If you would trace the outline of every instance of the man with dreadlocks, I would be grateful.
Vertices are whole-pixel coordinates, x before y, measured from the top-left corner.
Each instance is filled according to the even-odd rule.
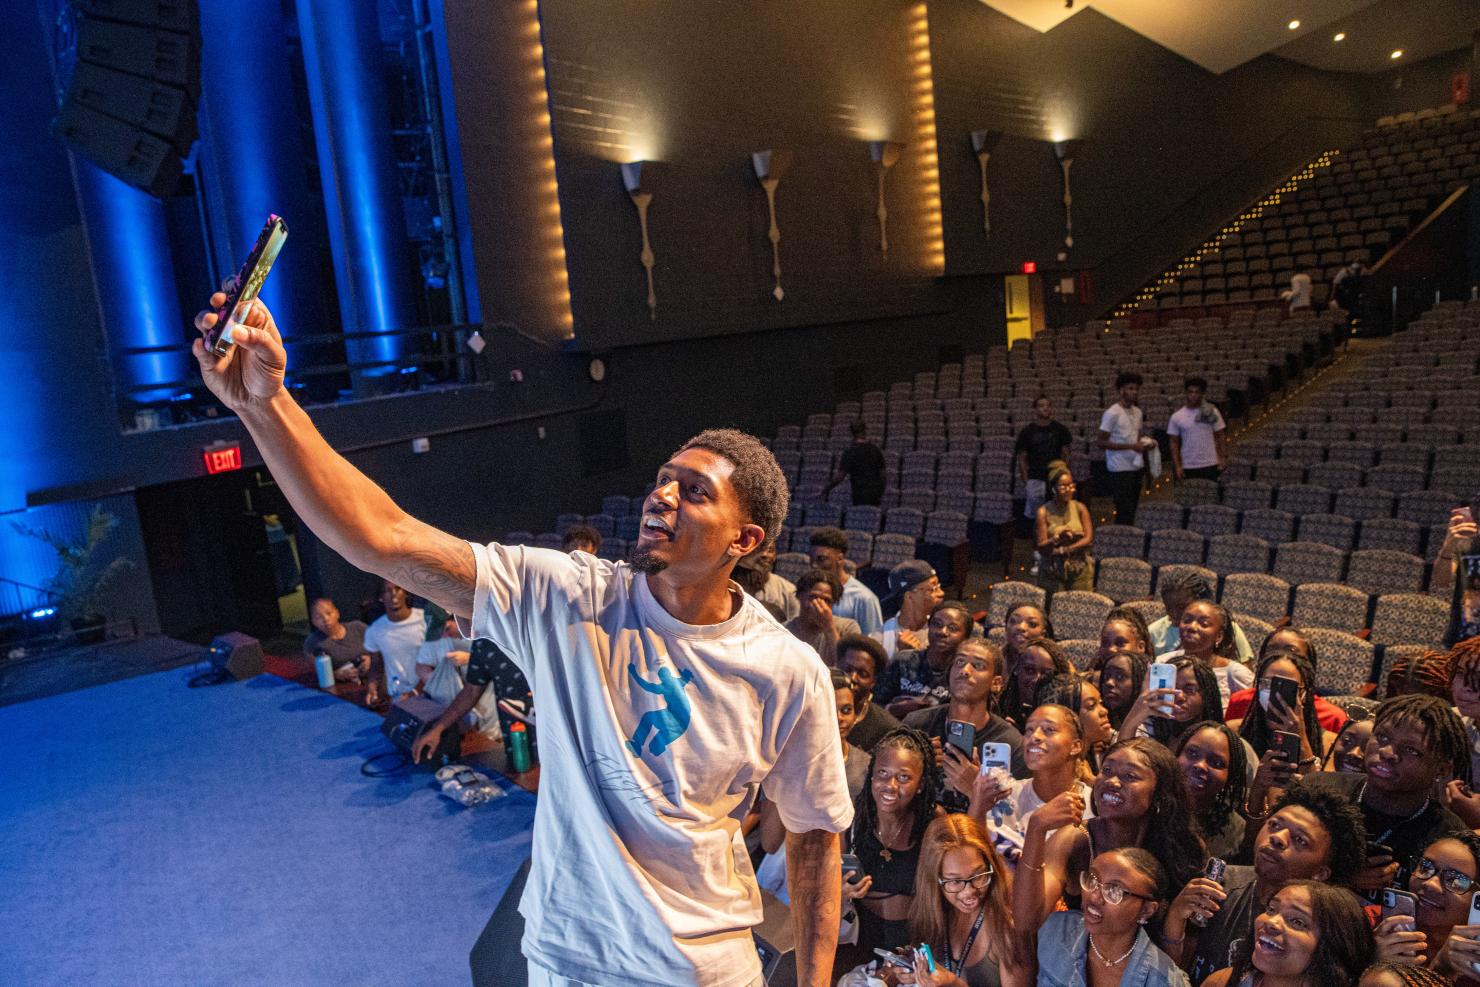
[[[1192,878],[1168,907],[1163,927],[1162,947],[1187,969],[1195,985],[1214,971],[1231,965],[1241,943],[1252,934],[1254,916],[1263,911],[1272,897],[1287,881],[1307,879],[1345,886],[1363,862],[1364,830],[1360,814],[1349,801],[1335,794],[1297,787],[1286,792],[1259,830],[1253,845],[1253,866],[1228,866],[1222,886],[1204,877]],[[1202,928],[1189,921],[1195,917],[1204,923]]]
[[[1448,692],[1466,730],[1472,780],[1480,777],[1480,637],[1473,637],[1455,645],[1447,655]],[[1471,792],[1468,785],[1457,779],[1451,781],[1446,791],[1446,804],[1472,828],[1480,827],[1480,797]]]
[[[1444,701],[1432,696],[1413,694],[1386,700],[1378,709],[1365,757],[1366,775],[1324,772],[1307,775],[1299,785],[1337,793],[1349,799],[1362,813],[1369,843],[1367,860],[1351,885],[1374,901],[1383,887],[1405,885],[1424,848],[1445,831],[1468,828],[1433,795],[1440,780],[1455,778],[1468,784],[1470,771],[1469,747],[1462,721]]]

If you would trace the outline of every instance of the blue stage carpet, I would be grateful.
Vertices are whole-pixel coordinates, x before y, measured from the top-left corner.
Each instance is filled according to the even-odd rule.
[[[465,985],[471,982],[466,955],[528,851],[535,798],[519,790],[469,810],[440,797],[428,772],[374,780],[359,773],[364,755],[388,749],[373,713],[272,676],[209,688],[187,689],[188,670],[175,670],[0,709],[0,982],[9,985],[398,985]]]

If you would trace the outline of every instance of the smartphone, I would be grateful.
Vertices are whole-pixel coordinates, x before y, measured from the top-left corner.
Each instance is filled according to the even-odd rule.
[[[207,333],[206,344],[210,352],[218,357],[225,357],[233,347],[232,328],[246,317],[252,303],[259,295],[263,284],[285,242],[288,231],[285,221],[274,213],[269,215],[255,243],[227,293],[226,303],[217,311],[218,321]]]
[[[1272,735],[1271,748],[1275,750],[1279,756],[1291,764],[1297,764],[1301,759],[1301,750],[1300,739],[1297,734],[1275,730]]]
[[[915,952],[925,958],[927,971],[933,974],[936,970],[936,966],[931,948],[928,944],[922,943],[916,947]]]
[[[1162,662],[1157,662],[1149,666],[1146,679],[1146,688],[1148,692],[1160,690],[1175,690],[1176,669],[1173,664]],[[1156,706],[1163,716],[1172,716],[1172,708],[1170,703],[1163,703]]]
[[[1410,927],[1416,925],[1417,902],[1416,896],[1408,892],[1391,888],[1382,889],[1381,916],[1382,920],[1395,915],[1406,917],[1412,920]]]
[[[1475,892],[1472,896],[1470,910],[1467,924],[1472,925],[1480,925],[1480,892]]]
[[[856,882],[863,874],[860,860],[856,854],[844,853],[841,859],[841,868],[844,879],[851,882]]]
[[[980,770],[983,775],[995,769],[1011,774],[1011,749],[1008,744],[987,742],[981,745],[981,764]]]
[[[894,952],[880,948],[874,948],[874,953],[889,963],[893,965],[906,970],[913,971],[914,967],[912,959]]]
[[[969,722],[957,720],[946,720],[944,742],[957,749],[968,759],[972,756],[975,745],[975,726]]]
[[[1212,857],[1206,863],[1202,876],[1219,884],[1224,885],[1227,864],[1222,858]],[[1201,928],[1206,926],[1207,920],[1197,914],[1190,916],[1190,921],[1195,925]]]
[[[1270,676],[1271,705],[1273,705],[1275,697],[1279,697],[1289,710],[1298,714],[1299,710],[1297,695],[1299,686],[1295,680],[1281,676]]]

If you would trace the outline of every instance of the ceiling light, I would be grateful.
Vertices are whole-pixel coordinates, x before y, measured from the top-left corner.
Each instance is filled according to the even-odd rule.
[[[1295,30],[1299,28],[1301,23],[1298,19],[1293,19],[1288,24],[1288,28],[1291,30]]]
[[[1332,41],[1338,43],[1346,39],[1346,35],[1344,32],[1337,32],[1333,37]]]
[[[1393,51],[1390,56],[1390,58],[1395,60],[1399,58],[1403,55],[1403,50],[1399,49]]]

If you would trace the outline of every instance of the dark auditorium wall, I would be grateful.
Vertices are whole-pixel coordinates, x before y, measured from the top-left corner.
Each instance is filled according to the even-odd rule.
[[[1452,77],[1459,72],[1472,72],[1472,94],[1477,80],[1473,77],[1474,67],[1472,48],[1466,47],[1437,55],[1411,65],[1400,66],[1370,77],[1370,96],[1372,109],[1380,116],[1424,109],[1450,102]],[[1477,97],[1472,95],[1472,106]]]

